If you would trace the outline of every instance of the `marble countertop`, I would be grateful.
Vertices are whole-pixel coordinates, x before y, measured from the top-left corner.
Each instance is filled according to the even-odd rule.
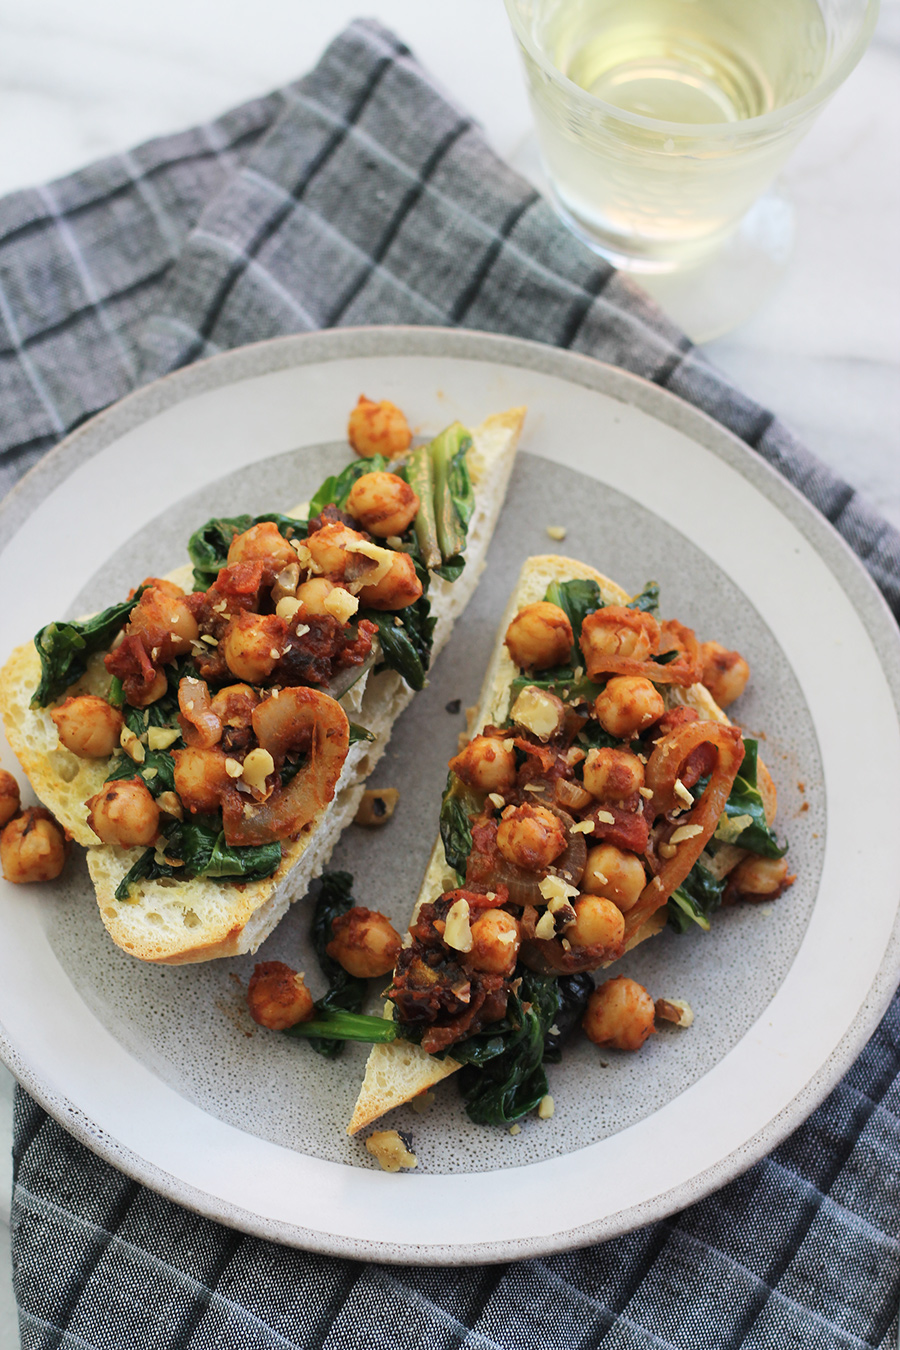
[[[707,353],[740,387],[779,413],[813,451],[861,490],[900,528],[900,136],[900,0],[884,0],[875,40],[859,66],[829,104],[784,171],[783,183],[796,208],[797,240],[794,258],[779,288],[756,315],[734,333],[707,345]],[[155,135],[193,124],[300,75],[359,8],[352,0],[254,0],[156,0],[152,6],[122,5],[119,0],[0,0],[0,194],[44,181]],[[408,0],[379,0],[363,8],[396,30],[455,98],[475,113],[498,151],[527,172],[530,119],[518,62],[501,0],[456,0],[452,8]],[[8,1281],[8,1218],[11,1079],[0,1067],[0,1341],[14,1345],[14,1313]]]

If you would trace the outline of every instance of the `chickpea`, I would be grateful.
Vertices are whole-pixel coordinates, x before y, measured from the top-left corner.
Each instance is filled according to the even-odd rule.
[[[729,651],[718,643],[713,641],[701,644],[700,653],[702,664],[701,682],[710,692],[720,708],[726,708],[743,693],[750,676],[750,669],[746,660],[736,651]]]
[[[591,894],[582,894],[574,904],[576,921],[565,929],[565,936],[574,947],[587,947],[600,946],[608,948],[617,947],[623,940],[625,923],[622,911],[609,899]]]
[[[230,621],[222,640],[223,651],[227,667],[237,679],[252,684],[261,684],[269,677],[283,652],[285,633],[284,621],[273,615],[261,615],[243,612]]]
[[[495,908],[483,911],[471,925],[473,946],[467,957],[468,964],[478,972],[506,975],[511,974],[515,966],[520,945],[519,925],[515,918],[505,910]]]
[[[168,681],[165,671],[157,670],[149,686],[145,688],[139,685],[137,680],[128,680],[127,685],[128,701],[135,707],[146,708],[159,699],[168,691]]]
[[[227,564],[231,565],[240,562],[261,559],[270,559],[286,565],[297,565],[297,554],[272,521],[258,523],[233,538],[228,550]]]
[[[297,588],[296,597],[301,604],[306,615],[323,616],[328,613],[324,603],[327,596],[336,588],[333,582],[324,577],[312,577]]]
[[[480,735],[473,738],[463,750],[449,762],[449,768],[466,784],[479,792],[502,794],[512,789],[516,782],[516,769],[515,752],[512,740],[501,740]]]
[[[313,1020],[315,1012],[314,1001],[300,974],[281,961],[257,963],[248,985],[247,1000],[250,1015],[260,1026],[277,1031],[284,1030],[305,1021]]]
[[[170,587],[165,588],[155,583],[153,588],[145,592],[132,611],[126,631],[131,634],[145,633],[153,646],[159,648],[160,660],[166,661],[175,656],[189,653],[192,644],[199,636],[198,626],[183,594],[173,595]]]
[[[644,783],[644,768],[638,757],[624,750],[604,747],[590,749],[584,764],[583,779],[585,788],[598,800],[604,802],[620,801],[633,795]]]
[[[642,861],[636,854],[621,849],[611,844],[599,844],[588,850],[585,868],[580,884],[584,892],[611,900],[624,913],[629,911],[637,902],[646,884],[646,878]]]
[[[511,658],[520,669],[544,669],[565,663],[569,659],[573,642],[573,631],[568,618],[561,608],[549,602],[543,601],[528,605],[519,611],[508,627],[504,641]]]
[[[372,472],[361,476],[352,486],[347,503],[347,511],[358,520],[364,529],[376,537],[385,538],[394,535],[402,535],[415,518],[419,508],[419,499],[410,485],[397,475],[386,472]]]
[[[94,695],[83,695],[68,698],[58,707],[51,710],[51,716],[57,728],[60,744],[81,758],[104,758],[109,756],[119,747],[119,738],[124,722],[122,714],[104,699]]]
[[[783,888],[788,879],[788,864],[786,859],[773,859],[760,857],[752,854],[742,860],[730,875],[730,879],[742,895],[756,897],[773,896]]]
[[[252,713],[259,700],[259,693],[249,685],[241,683],[224,687],[215,694],[210,703],[212,712],[224,726],[239,727],[247,727],[251,725]]]
[[[175,789],[184,807],[192,812],[213,812],[219,810],[224,791],[232,781],[226,769],[226,754],[219,748],[203,749],[190,747],[173,751]]]
[[[657,650],[660,633],[659,623],[652,615],[618,606],[607,606],[587,616],[584,622],[580,642],[588,669],[593,668],[595,658],[600,662],[602,658],[611,655],[643,661]]]
[[[392,402],[385,400],[376,403],[361,394],[357,404],[350,415],[348,426],[348,439],[355,452],[363,458],[370,458],[379,453],[390,460],[408,450],[412,440],[412,434],[403,412]]]
[[[594,990],[589,999],[582,1025],[589,1039],[598,1045],[624,1050],[638,1050],[655,1030],[655,1004],[645,989],[634,981],[622,975],[608,980]]]
[[[387,918],[382,914],[363,907],[355,907],[334,919],[332,923],[333,938],[326,946],[326,953],[335,960],[351,975],[363,979],[384,976],[393,970],[401,949],[401,939]]]
[[[497,830],[497,845],[501,853],[509,862],[532,871],[538,871],[547,867],[565,850],[568,841],[565,827],[562,821],[545,807],[526,805],[506,809]]]
[[[423,587],[416,573],[412,558],[404,552],[394,552],[389,570],[379,582],[362,587],[359,593],[360,604],[379,610],[398,610],[406,607],[418,600],[423,592]]]
[[[87,823],[103,843],[125,847],[148,846],[157,837],[159,825],[159,808],[145,784],[136,779],[106,783],[100,791],[87,801],[88,811]]]
[[[0,769],[0,828],[6,825],[19,810],[20,806],[20,791],[18,783],[14,776],[7,771]]]
[[[32,806],[7,823],[0,834],[0,862],[5,880],[18,885],[52,880],[60,875],[66,859],[66,841],[64,831],[45,808]]]
[[[365,542],[364,535],[339,522],[332,522],[315,531],[308,536],[306,544],[316,568],[322,573],[333,579],[342,580],[345,574],[351,557],[347,550],[353,545]]]
[[[618,676],[610,679],[595,701],[594,709],[601,726],[612,735],[623,740],[645,730],[663,715],[664,705],[662,696],[648,679],[638,676]]]

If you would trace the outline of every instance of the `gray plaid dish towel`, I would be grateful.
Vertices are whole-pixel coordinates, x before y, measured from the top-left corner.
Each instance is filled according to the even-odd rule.
[[[732,389],[634,287],[572,239],[537,195],[492,154],[472,121],[438,92],[401,42],[372,22],[357,22],[336,40],[307,78],[197,129],[152,142],[47,186],[0,201],[0,490],[6,490],[59,438],[138,384],[219,350],[285,333],[337,325],[384,323],[457,325],[532,338],[593,355],[662,384],[730,427],[811,499],[862,557],[896,613],[900,613],[900,539],[765,411]],[[95,1158],[19,1090],[16,1106],[12,1234],[22,1345],[29,1350],[363,1350],[378,1347],[562,1350],[894,1350],[900,1268],[900,999],[849,1074],[800,1130],[742,1177],[681,1214],[597,1247],[525,1263],[453,1269],[387,1268],[286,1249],[221,1227],[156,1196]]]

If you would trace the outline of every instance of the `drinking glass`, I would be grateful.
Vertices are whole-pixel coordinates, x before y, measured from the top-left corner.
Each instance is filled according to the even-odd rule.
[[[561,217],[593,248],[664,297],[687,287],[698,315],[689,328],[705,328],[702,338],[728,329],[765,291],[765,273],[779,270],[789,254],[791,215],[786,206],[763,195],[818,112],[858,62],[871,36],[877,16],[878,0],[505,0],[522,55],[548,190]]]

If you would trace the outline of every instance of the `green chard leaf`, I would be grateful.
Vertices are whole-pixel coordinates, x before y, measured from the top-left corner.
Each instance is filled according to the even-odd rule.
[[[420,505],[414,523],[414,529],[421,561],[427,569],[436,569],[443,562],[438,538],[435,514],[435,491],[434,468],[429,446],[421,446],[412,451],[406,466],[406,480],[418,496]]]
[[[667,903],[667,918],[669,926],[681,933],[686,933],[695,925],[709,932],[711,915],[719,908],[726,882],[716,878],[699,860],[693,867],[684,882],[672,894]]]
[[[629,601],[627,607],[633,609],[654,614],[658,613],[660,592],[659,584],[654,581],[648,581],[641,592]]]
[[[466,456],[472,444],[471,434],[457,421],[438,435],[427,447],[431,458],[434,476],[434,512],[437,538],[442,560],[446,565],[465,551],[468,527],[474,508],[474,496],[468,471]]]
[[[605,606],[599,586],[595,581],[587,579],[575,579],[565,582],[552,582],[545,595],[545,600],[556,605],[566,613],[572,628],[574,639],[572,654],[572,667],[581,664],[581,655],[578,644],[584,619],[590,614]]]
[[[413,690],[419,691],[424,687],[431,654],[436,619],[431,616],[430,604],[424,594],[419,600],[397,613],[367,609],[360,611],[360,618],[368,619],[377,626],[384,664],[399,673]]]
[[[357,723],[349,722],[349,745],[362,741],[371,742],[376,739],[375,734]]]
[[[464,1066],[456,1077],[470,1119],[479,1124],[506,1125],[514,1123],[536,1107],[549,1089],[543,1065],[546,1039],[560,1008],[558,981],[553,977],[541,977],[529,971],[524,974],[519,991],[512,994],[506,1019],[485,1038],[491,1045],[489,1055],[478,1049],[478,1036],[452,1046],[449,1053],[456,1059],[464,1058]]]
[[[114,758],[105,782],[122,781],[137,779],[143,782],[154,797],[159,797],[162,793],[175,791],[174,768],[174,761],[168,753],[146,749],[144,760],[139,766],[124,753]]]
[[[440,832],[448,865],[454,868],[461,885],[465,879],[467,861],[473,845],[470,817],[479,813],[480,801],[471,790],[451,771],[448,775],[447,782],[442,799],[440,817]]]
[[[780,858],[787,852],[787,844],[779,845],[776,836],[766,821],[762,797],[757,785],[758,765],[758,742],[751,738],[744,738],[744,758],[725,807],[724,820],[720,819],[714,838],[720,842],[733,844],[764,857]],[[705,789],[708,779],[703,777],[692,790],[695,800]]]
[[[229,846],[216,819],[202,821],[174,821],[163,830],[166,856],[181,860],[182,866],[174,867],[157,861],[155,848],[148,849],[127,873],[114,894],[118,900],[128,900],[131,884],[142,879],[154,880],[160,877],[187,877],[206,876],[225,881],[244,883],[260,880],[273,874],[281,863],[281,844],[277,843],[255,846]]]
[[[141,586],[130,599],[109,607],[93,617],[83,621],[66,621],[52,622],[41,629],[33,639],[41,664],[41,680],[31,699],[31,705],[45,706],[60,696],[70,686],[84,674],[87,668],[87,658],[93,653],[106,650],[124,626],[145,588]]]

